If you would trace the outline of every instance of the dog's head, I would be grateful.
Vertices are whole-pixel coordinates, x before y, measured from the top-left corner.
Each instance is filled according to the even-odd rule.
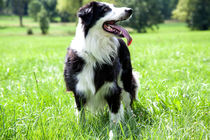
[[[127,20],[132,14],[132,10],[133,9],[124,7],[118,8],[117,8],[112,5],[107,3],[97,2],[90,2],[90,3],[80,8],[78,12],[78,17],[81,18],[82,24],[84,28],[84,32],[85,36],[87,36],[89,32],[98,32],[102,35],[110,37],[110,36],[125,37],[128,41],[128,45],[130,45],[132,40],[132,39],[129,34],[125,29],[118,25],[116,23],[119,21]]]

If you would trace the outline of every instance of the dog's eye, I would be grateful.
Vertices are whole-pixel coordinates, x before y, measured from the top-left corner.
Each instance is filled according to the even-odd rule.
[[[109,7],[108,9],[107,7],[102,10],[105,12],[109,11]]]

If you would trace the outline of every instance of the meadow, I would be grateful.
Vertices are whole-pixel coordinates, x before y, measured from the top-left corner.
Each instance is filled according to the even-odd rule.
[[[109,131],[112,129],[117,133],[113,138],[120,139],[185,139],[206,140],[210,139],[210,90],[209,86],[210,82],[210,31],[190,31],[184,23],[171,23],[161,24],[158,30],[143,34],[132,32],[133,42],[129,47],[131,54],[133,68],[140,73],[140,86],[138,96],[138,101],[133,104],[134,116],[125,116],[125,120],[118,124],[115,128],[110,128],[108,108],[106,107],[104,113],[95,115],[86,111],[86,124],[83,126],[79,125],[75,113],[74,98],[72,93],[66,93],[63,75],[64,59],[66,49],[69,45],[74,35],[75,27],[76,23],[54,23],[50,25],[50,31],[48,35],[41,35],[38,24],[28,17],[24,17],[24,27],[18,27],[18,18],[14,16],[10,17],[0,16],[0,139],[109,139]],[[34,35],[27,35],[26,32],[29,27],[33,29]]]

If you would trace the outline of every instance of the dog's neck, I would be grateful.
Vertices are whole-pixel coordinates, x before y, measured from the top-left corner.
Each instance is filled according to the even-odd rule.
[[[94,60],[100,63],[112,63],[112,62],[111,58],[116,56],[119,44],[118,39],[115,37],[107,36],[102,33],[98,30],[94,30],[94,28],[91,28],[88,33],[86,37],[84,35],[84,28],[80,20],[79,22],[76,31],[76,35],[73,41],[72,42],[71,48],[77,50],[79,54],[88,59],[91,59],[92,62]]]

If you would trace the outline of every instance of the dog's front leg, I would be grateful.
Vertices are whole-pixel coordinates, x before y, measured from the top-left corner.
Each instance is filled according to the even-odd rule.
[[[120,123],[120,119],[121,121],[124,117],[124,112],[123,105],[121,103],[121,89],[116,83],[115,86],[110,89],[109,92],[111,92],[107,94],[106,99],[107,102],[109,107],[110,113],[110,129],[111,127],[109,134],[109,139],[111,140],[116,137],[118,133],[117,130],[118,125],[119,127],[118,123]]]
[[[110,118],[111,124],[113,124],[118,123],[122,118],[123,120],[124,112],[123,105],[121,103],[121,89],[117,84],[112,88],[110,89],[110,93],[108,93],[107,97],[106,95],[106,100],[108,104],[110,112]]]
[[[80,120],[78,120],[80,124],[84,125],[85,123],[85,109],[86,99],[83,94],[75,94],[75,99],[78,112],[77,114],[79,119]]]

